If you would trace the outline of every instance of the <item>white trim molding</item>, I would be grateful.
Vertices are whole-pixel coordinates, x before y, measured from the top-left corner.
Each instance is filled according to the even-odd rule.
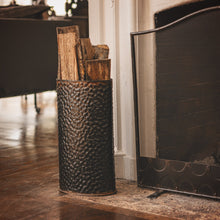
[[[137,0],[89,0],[89,31],[92,44],[106,44],[110,47],[110,52],[109,56],[111,60],[111,74],[113,81],[113,100],[114,134],[115,158],[116,176],[120,178],[132,179],[132,180],[136,179],[136,166],[135,157],[136,159],[135,151],[134,121],[133,106],[133,95],[132,76],[130,40],[130,32],[136,31],[136,10]]]

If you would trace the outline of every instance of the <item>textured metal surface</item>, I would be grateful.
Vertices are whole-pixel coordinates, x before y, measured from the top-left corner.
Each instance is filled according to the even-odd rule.
[[[212,197],[220,200],[220,167],[215,166],[211,166],[200,164],[188,162],[167,160],[161,159],[156,159],[140,157],[140,175],[139,186],[148,186],[166,189],[169,189],[173,191],[180,191],[186,193],[195,194],[199,195]]]
[[[112,80],[92,82],[68,81],[61,81],[57,80],[58,116],[59,140],[59,154],[60,176],[60,189],[66,191],[72,191],[81,193],[98,194],[107,194],[115,192],[115,180],[113,154],[113,138],[112,115]]]

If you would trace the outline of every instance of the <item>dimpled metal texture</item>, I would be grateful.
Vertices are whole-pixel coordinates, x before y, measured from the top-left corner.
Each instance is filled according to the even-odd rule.
[[[70,191],[91,194],[110,194],[115,192],[115,179],[114,166],[113,147],[112,102],[112,80],[100,81],[93,81],[89,82],[83,81],[79,81],[57,80],[58,121],[59,137],[59,161],[60,183],[60,189],[64,191]]]
[[[190,162],[179,161],[160,159],[156,159],[150,158],[140,157],[140,169],[138,174],[139,176],[139,187],[152,187],[165,189],[187,193],[197,195],[220,199],[220,166],[210,166],[208,165]]]

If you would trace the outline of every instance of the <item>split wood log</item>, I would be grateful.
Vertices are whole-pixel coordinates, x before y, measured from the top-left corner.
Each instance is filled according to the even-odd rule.
[[[106,59],[100,60],[94,59],[92,60],[85,60],[85,65],[87,76],[87,80],[92,80],[90,81],[97,80],[109,80],[110,78],[110,73],[111,61],[110,59]]]
[[[81,43],[79,42],[80,43],[76,45],[77,58],[78,66],[78,71],[80,80],[84,81],[86,78],[85,68],[82,56],[82,52]]]
[[[78,26],[69,26],[65,27],[57,27],[57,35],[58,49],[58,53],[59,63],[60,67],[58,67],[58,77],[63,80],[79,80],[78,68],[77,57],[76,49],[76,45],[79,44],[79,30]]]
[[[82,52],[82,59],[85,60],[90,60],[94,59],[95,52],[93,47],[89,38],[81,38],[80,40]]]
[[[87,79],[86,75],[87,76],[85,65],[85,60],[90,60],[94,58],[94,53],[95,55],[94,49],[89,38],[84,38],[80,39],[80,45],[77,46],[77,54],[79,70],[80,79],[82,80],[86,80]]]
[[[58,53],[58,68],[57,79],[62,79],[61,74],[61,65],[60,60],[60,56]]]
[[[94,59],[108,59],[109,51],[109,47],[106,45],[95,45],[97,46],[93,46],[95,52]]]

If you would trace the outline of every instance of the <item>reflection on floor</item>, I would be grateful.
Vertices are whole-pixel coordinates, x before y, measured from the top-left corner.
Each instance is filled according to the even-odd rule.
[[[220,203],[216,201],[174,194],[164,194],[156,200],[148,199],[147,196],[154,191],[150,190],[137,188],[135,183],[119,180],[117,182],[117,188],[118,192],[116,195],[101,197],[82,196],[77,194],[63,194],[58,192],[58,152],[57,129],[56,92],[47,92],[38,95],[38,104],[41,109],[41,113],[37,115],[34,108],[34,95],[29,95],[27,100],[23,97],[17,97],[0,99],[0,206],[0,219],[104,219],[128,219],[132,220],[143,219],[168,219],[172,218],[189,219],[217,219],[220,215],[219,207]]]
[[[34,108],[34,95],[29,95],[26,102],[25,97],[17,97],[0,99],[0,219],[80,219],[108,219],[124,219],[137,220],[143,218],[138,218],[136,213],[117,208],[115,209],[97,206],[93,206],[89,203],[74,199],[68,201],[62,200],[63,194],[59,193],[58,188],[58,157],[57,124],[56,101],[56,92],[47,92],[42,94],[38,94],[38,104],[41,109],[41,113],[37,115]],[[150,219],[158,219],[151,215],[142,215]]]

